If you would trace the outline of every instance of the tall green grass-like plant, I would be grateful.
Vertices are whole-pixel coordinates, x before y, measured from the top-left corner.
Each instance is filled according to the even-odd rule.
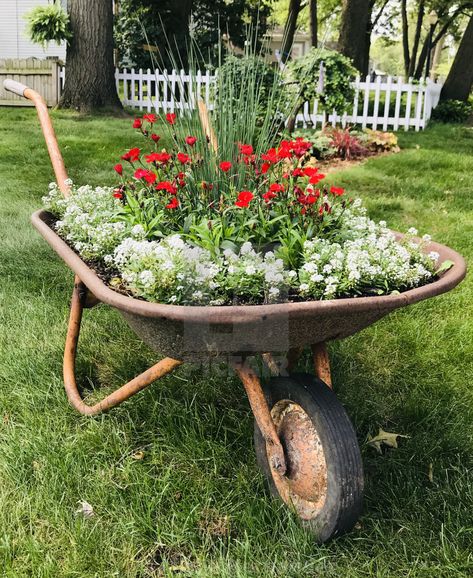
[[[69,17],[58,2],[54,2],[45,6],[38,6],[28,13],[25,17],[28,23],[27,30],[30,38],[34,43],[39,44],[45,49],[48,43],[54,41],[58,45],[65,41],[69,41],[72,37],[72,32],[70,28],[70,24]]]

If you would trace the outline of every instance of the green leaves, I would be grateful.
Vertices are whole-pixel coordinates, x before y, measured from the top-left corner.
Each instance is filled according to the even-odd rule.
[[[447,271],[454,266],[454,262],[450,260],[447,260],[443,261],[440,267],[435,272],[435,276],[438,276]]]
[[[65,41],[69,41],[72,37],[72,33],[68,14],[64,11],[59,3],[54,2],[45,6],[38,6],[24,16],[28,23],[28,33],[31,40],[35,43],[40,44],[43,48],[50,42],[55,41],[58,45]]]

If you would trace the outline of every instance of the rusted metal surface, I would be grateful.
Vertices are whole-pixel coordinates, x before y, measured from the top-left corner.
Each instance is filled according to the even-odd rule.
[[[42,96],[37,92],[17,82],[8,80],[4,82],[4,86],[7,90],[32,101],[37,111],[38,116],[56,178],[59,187],[64,196],[68,196],[70,188],[65,182],[68,178],[61,153],[58,145],[54,129],[50,119],[46,103]]]
[[[328,481],[328,469],[321,441],[313,422],[301,406],[291,400],[281,400],[275,404],[271,411],[271,416],[277,432],[285,451],[287,469],[285,475],[273,470],[272,474],[275,485],[283,501],[295,509],[300,518],[310,520],[317,516],[324,505],[327,497]]]
[[[316,344],[311,347],[313,355],[314,367],[316,376],[329,386],[332,389],[332,382],[329,356],[325,342],[321,342]]]
[[[433,283],[395,295],[250,306],[182,306],[148,302],[120,294],[106,286],[95,273],[56,233],[51,227],[51,216],[43,210],[33,215],[32,221],[38,231],[100,301],[117,308],[132,328],[150,347],[167,356],[190,361],[216,356],[232,356],[236,351],[252,355],[263,352],[278,352],[348,336],[368,326],[396,309],[448,291],[458,284],[464,278],[466,271],[465,262],[459,254],[447,247],[431,242],[426,249],[439,252],[441,262],[450,259],[455,265]]]
[[[272,470],[275,470],[280,475],[284,475],[286,468],[286,462],[283,448],[279,439],[266,399],[262,390],[260,381],[258,377],[252,369],[243,362],[233,362],[233,367],[243,384],[248,397],[251,408],[258,426],[265,441],[268,455],[268,460]]]
[[[181,364],[183,362],[170,358],[165,358],[99,402],[91,406],[86,404],[82,399],[77,387],[75,375],[75,361],[80,331],[83,308],[88,296],[80,279],[76,277],[71,303],[69,322],[64,354],[64,362],[63,369],[65,390],[70,403],[77,411],[84,415],[95,415],[118,405],[143,389]]]

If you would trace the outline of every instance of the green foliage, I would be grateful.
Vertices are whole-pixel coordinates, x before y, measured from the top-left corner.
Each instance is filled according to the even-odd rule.
[[[229,115],[227,121],[233,122],[234,126],[233,130],[241,130],[250,120],[252,128],[247,131],[245,135],[241,135],[239,142],[255,143],[263,126],[267,127],[271,123],[276,131],[283,127],[284,122],[290,109],[290,98],[282,84],[282,76],[278,69],[272,66],[261,57],[253,54],[247,54],[241,57],[230,54],[218,69],[216,103],[217,101],[217,113],[220,118],[219,127],[225,115]],[[270,139],[272,135],[260,135],[266,140]],[[221,134],[219,138],[225,139],[225,135]]]
[[[55,42],[59,45],[64,41],[69,41],[72,37],[72,32],[70,28],[69,16],[62,8],[59,3],[54,3],[43,6],[38,6],[28,13],[25,17],[28,23],[28,33],[30,38],[34,43],[39,44],[44,48],[49,42]]]
[[[446,100],[440,102],[436,108],[432,111],[432,119],[446,123],[464,123],[473,112],[473,106],[470,102],[466,102],[457,100]]]
[[[357,72],[351,63],[350,59],[335,51],[324,49],[313,48],[304,56],[291,62],[288,67],[292,79],[297,85],[300,91],[300,102],[311,101],[317,98],[326,110],[330,111],[335,110],[339,113],[345,111],[348,105],[352,102],[354,91],[351,83]],[[321,63],[323,63],[324,71],[324,87],[322,94],[318,94],[317,90],[319,81]]]
[[[395,152],[399,152],[398,139],[394,133],[368,129],[365,128],[363,142],[370,150],[377,152],[385,152],[390,151]]]
[[[267,20],[270,10],[270,3],[266,0],[237,0],[230,2],[223,0],[195,0],[192,4],[191,29],[185,24],[185,8],[182,1],[170,0],[122,0],[115,24],[115,41],[119,49],[120,65],[139,67],[145,69],[159,67],[170,69],[176,59],[179,63],[178,68],[188,68],[188,48],[192,42],[199,47],[199,67],[214,65],[218,60],[218,49],[221,33],[225,32],[234,46],[243,47],[247,35],[246,26],[251,25],[260,40],[267,30]]]

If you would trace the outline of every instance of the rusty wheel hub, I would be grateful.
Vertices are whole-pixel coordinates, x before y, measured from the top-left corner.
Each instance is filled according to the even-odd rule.
[[[290,400],[281,400],[275,404],[271,411],[278,435],[283,446],[287,465],[286,475],[280,475],[275,469],[271,470],[274,481],[281,498],[289,505],[293,506],[300,517],[307,520],[313,519],[320,511],[325,503],[327,492],[327,467],[322,444],[316,429],[311,419],[301,406]]]

